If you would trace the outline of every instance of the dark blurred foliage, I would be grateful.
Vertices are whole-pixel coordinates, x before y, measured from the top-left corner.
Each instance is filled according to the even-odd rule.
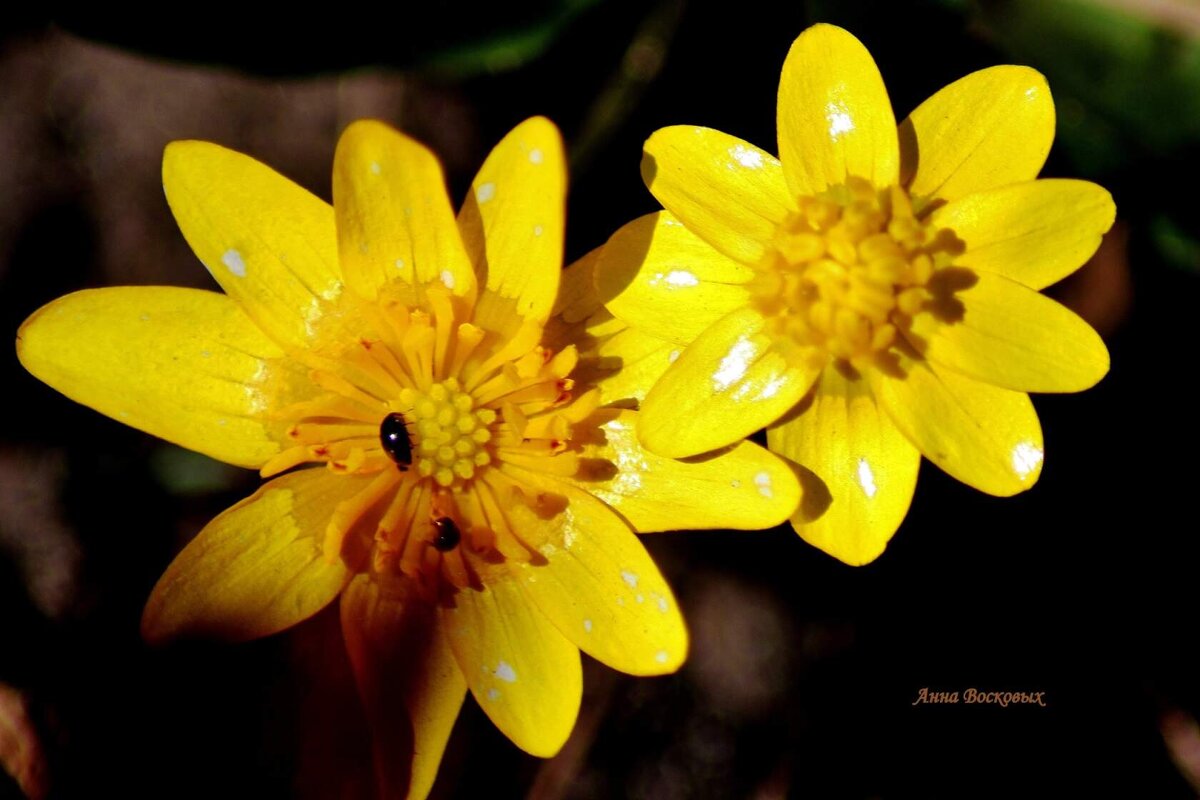
[[[1040,485],[1017,499],[990,499],[924,465],[912,511],[886,553],[869,567],[847,568],[806,545],[789,530],[655,535],[646,542],[676,587],[693,632],[693,657],[678,676],[637,680],[588,663],[584,712],[561,756],[545,763],[517,752],[468,699],[444,761],[435,797],[683,798],[1081,796],[1094,793],[1170,798],[1194,796],[1200,663],[1195,653],[1198,542],[1190,520],[1199,432],[1183,383],[1190,378],[1190,325],[1200,294],[1200,222],[1191,209],[1200,171],[1200,28],[1189,2],[995,0],[991,2],[632,3],[549,1],[467,8],[451,5],[259,15],[169,6],[133,25],[108,13],[11,12],[0,40],[0,325],[9,332],[42,303],[83,286],[147,283],[213,286],[174,228],[157,183],[161,146],[173,138],[204,137],[252,154],[328,198],[332,149],[340,128],[359,115],[383,117],[428,142],[443,156],[456,199],[491,145],[522,118],[545,113],[561,126],[574,156],[567,256],[579,257],[627,220],[656,208],[637,172],[641,141],[657,127],[685,122],[718,128],[773,150],[777,76],[791,39],[815,20],[840,23],[861,38],[878,60],[899,116],[961,74],[996,63],[1026,63],[1047,73],[1059,107],[1059,137],[1044,174],[1093,179],[1115,192],[1121,222],[1090,266],[1051,291],[1087,316],[1109,339],[1114,370],[1099,387],[1082,395],[1037,398],[1049,455]],[[0,681],[20,696],[45,753],[52,797],[351,797],[366,784],[364,734],[335,639],[337,618],[324,614],[290,634],[238,646],[184,643],[152,652],[137,637],[142,602],[174,553],[211,517],[251,491],[258,478],[160,443],[69,402],[22,372],[10,350],[4,361],[5,408],[0,438]],[[1047,707],[912,706],[921,689],[1045,691]],[[0,797],[18,796],[17,784],[0,776]]]

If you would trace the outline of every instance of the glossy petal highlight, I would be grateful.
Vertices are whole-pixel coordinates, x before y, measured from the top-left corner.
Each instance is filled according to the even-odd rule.
[[[256,468],[280,450],[270,429],[266,410],[272,395],[269,378],[283,352],[250,321],[234,301],[218,293],[182,288],[158,287],[120,287],[80,291],[53,301],[31,316],[18,331],[17,354],[27,370],[65,395],[122,422],[172,442],[229,463]],[[132,350],[138,353],[137,360],[127,357]]]
[[[899,171],[899,149],[895,119],[883,80],[870,53],[853,35],[835,26],[820,24],[808,28],[793,42],[784,63],[779,85],[777,119],[780,157],[792,196],[811,195],[846,181],[852,175],[882,187],[896,182]]]
[[[352,575],[343,563],[324,560],[320,536],[334,506],[365,484],[368,479],[336,475],[321,468],[290,473],[264,484],[255,494],[224,512],[207,525],[173,561],[154,588],[142,617],[142,634],[148,641],[157,642],[180,635],[199,635],[236,641],[253,639],[286,629],[323,609],[344,587]]]
[[[645,447],[667,457],[682,458],[726,446],[775,421],[803,397],[820,372],[821,365],[802,357],[789,360],[776,347],[776,343],[764,332],[765,318],[749,308],[735,311],[711,326],[684,351],[645,398],[638,423],[638,433]]]
[[[916,484],[921,453],[904,437],[875,401],[864,379],[847,379],[837,368],[826,368],[811,395],[795,412],[767,431],[769,447],[800,465],[804,498],[791,521],[802,539],[841,561],[854,566],[870,563],[881,554],[907,513]]]

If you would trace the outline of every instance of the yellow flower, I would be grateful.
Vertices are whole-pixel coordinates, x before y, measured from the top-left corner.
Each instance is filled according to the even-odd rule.
[[[675,671],[685,658],[688,638],[672,593],[633,532],[683,527],[765,527],[783,522],[799,499],[799,486],[788,466],[762,448],[743,444],[707,461],[678,462],[643,451],[632,432],[636,414],[611,404],[643,393],[668,361],[649,358],[587,291],[594,257],[565,272],[564,320],[546,328],[559,292],[567,172],[559,133],[549,121],[535,117],[514,129],[489,156],[456,220],[437,159],[423,146],[376,121],[355,122],[344,132],[335,155],[332,207],[256,161],[207,142],[173,142],[163,158],[166,197],[185,237],[226,294],[170,287],[121,287],[77,292],[35,312],[19,332],[18,353],[27,370],[72,398],[145,431],[272,478],[257,493],[217,517],[181,553],[158,582],[144,612],[143,633],[152,642],[188,633],[242,640],[278,632],[314,614],[339,596],[344,637],[375,736],[376,762],[386,796],[425,797],[467,688],[503,733],[531,754],[549,756],[560,748],[575,721],[581,697],[580,650],[621,671],[644,676]],[[611,371],[615,359],[641,364],[627,373]]]
[[[656,131],[645,144],[643,179],[666,211],[636,220],[613,235],[597,268],[597,286],[612,313],[638,330],[675,343],[683,352],[644,400],[637,433],[648,449],[681,458],[724,446],[768,425],[768,447],[803,465],[804,501],[790,521],[804,539],[849,564],[863,564],[879,556],[908,511],[922,453],[951,476],[992,495],[1008,496],[1032,487],[1042,470],[1043,444],[1038,418],[1026,392],[1075,392],[1094,385],[1109,369],[1106,347],[1086,322],[1037,291],[1074,271],[1094,252],[1116,213],[1110,197],[1100,186],[1077,180],[1035,180],[1052,144],[1055,121],[1052,99],[1042,75],[1026,67],[998,66],[968,75],[927,99],[898,127],[878,68],[862,44],[843,29],[818,24],[797,37],[782,68],[777,113],[780,158],[714,129],[679,126]]]

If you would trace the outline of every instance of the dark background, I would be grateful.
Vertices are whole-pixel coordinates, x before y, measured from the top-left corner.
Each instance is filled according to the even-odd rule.
[[[1200,287],[1200,219],[1194,210],[1200,167],[1200,23],[1194,3],[1120,0],[737,3],[550,1],[484,9],[331,8],[321,17],[168,12],[131,24],[106,14],[13,13],[0,30],[0,330],[12,331],[42,303],[85,286],[156,283],[215,287],[177,234],[157,177],[162,145],[176,138],[206,138],[251,154],[328,198],[333,148],[340,129],[360,115],[387,119],[441,153],[457,200],[490,147],[522,118],[545,113],[561,126],[573,158],[567,258],[581,256],[627,220],[657,208],[638,175],[641,141],[661,125],[706,124],[775,150],[775,95],[781,63],[794,36],[814,21],[841,23],[865,43],[879,63],[899,118],[947,82],[996,63],[1025,63],[1046,72],[1058,106],[1059,134],[1043,175],[1090,178],[1114,192],[1119,220],[1095,260],[1050,292],[1090,320],[1111,346],[1113,371],[1097,388],[1080,395],[1037,397],[1048,457],[1038,486],[1005,501],[980,494],[924,463],[911,513],[883,556],[865,568],[846,567],[805,544],[790,530],[658,534],[645,540],[676,588],[693,634],[692,659],[677,676],[637,680],[587,662],[581,723],[560,757],[544,762],[521,754],[468,699],[445,757],[434,797],[685,798],[1079,796],[1096,792],[1187,799],[1200,788],[1200,661],[1197,657],[1196,412],[1186,384],[1196,363],[1193,324]],[[337,619],[326,613],[290,633],[239,646],[182,643],[152,652],[137,638],[141,604],[172,556],[209,518],[253,490],[258,476],[168,446],[72,403],[25,374],[9,349],[0,368],[0,727],[24,724],[37,768],[24,777],[55,797],[357,797],[370,778],[362,769],[367,747],[341,652],[325,646]],[[911,705],[920,689],[1045,692],[1046,706]],[[21,797],[17,782],[0,774],[0,798]]]

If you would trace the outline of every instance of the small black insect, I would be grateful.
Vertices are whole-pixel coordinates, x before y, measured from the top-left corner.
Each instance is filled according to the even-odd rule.
[[[432,524],[435,530],[435,535],[432,541],[433,546],[440,552],[448,552],[457,547],[461,540],[461,533],[456,523],[450,517],[441,517],[433,520]]]
[[[380,436],[382,448],[397,465],[404,472],[412,463],[412,442],[405,417],[399,413],[390,413],[383,420],[380,426]]]

